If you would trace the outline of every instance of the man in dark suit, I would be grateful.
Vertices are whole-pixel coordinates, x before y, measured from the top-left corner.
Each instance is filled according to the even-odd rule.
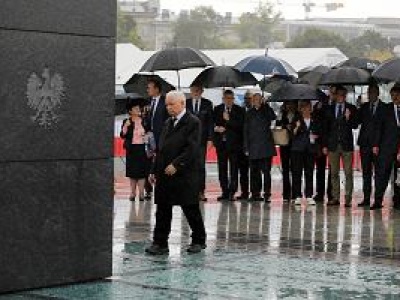
[[[353,130],[358,127],[356,116],[357,110],[355,106],[346,102],[347,90],[344,86],[337,86],[335,91],[336,97],[336,103],[328,108],[323,125],[323,132],[322,141],[324,154],[329,155],[329,159],[331,168],[332,200],[328,201],[328,205],[340,205],[340,162],[342,158],[344,169],[346,182],[345,189],[345,203],[346,207],[350,207],[352,202],[353,186],[353,155],[354,149]]]
[[[193,114],[198,117],[201,123],[201,134],[200,157],[200,188],[199,199],[202,201],[207,201],[207,198],[205,197],[206,179],[206,162],[207,150],[213,146],[212,141],[214,125],[213,120],[213,105],[211,101],[207,99],[202,97],[203,91],[203,87],[198,85],[193,85],[190,89],[191,94],[191,98],[187,99],[186,104],[186,109]]]
[[[390,92],[393,103],[388,104],[385,108],[380,111],[376,118],[377,122],[376,136],[373,150],[374,154],[378,156],[377,161],[377,167],[375,177],[375,199],[374,203],[371,207],[371,210],[382,208],[382,204],[385,192],[391,176],[394,169],[394,177],[396,182],[397,177],[398,161],[399,157],[400,133],[400,85],[395,85]],[[395,208],[400,209],[400,187],[395,183],[394,188],[393,204]]]
[[[216,146],[218,162],[218,168],[220,185],[222,190],[222,194],[217,200],[235,200],[234,196],[238,187],[238,161],[240,151],[243,151],[243,137],[244,117],[245,113],[243,108],[235,104],[234,103],[234,93],[230,90],[225,90],[223,96],[223,103],[215,107],[214,112],[214,145]],[[228,164],[229,166],[230,173],[228,177]]]
[[[358,140],[358,144],[360,148],[360,152],[363,178],[363,201],[358,206],[370,206],[370,202],[372,187],[372,174],[374,169],[376,169],[376,157],[373,152],[374,141],[376,128],[376,116],[380,116],[380,111],[384,108],[385,104],[379,100],[379,86],[375,83],[371,83],[368,87],[368,91],[367,91],[369,102],[362,104],[358,111],[357,118],[358,123],[361,125]]]
[[[145,130],[152,133],[155,141],[156,147],[158,147],[159,140],[161,133],[163,127],[165,122],[168,117],[168,113],[166,109],[165,101],[165,97],[161,95],[162,91],[162,85],[158,80],[154,79],[150,79],[147,86],[147,90],[149,98],[149,104],[145,110],[144,121]],[[146,180],[146,198],[151,200],[153,187]]]
[[[199,120],[185,109],[186,103],[185,95],[181,92],[174,91],[167,94],[166,100],[167,110],[171,117],[167,122],[162,131],[156,156],[149,179],[155,184],[156,222],[152,245],[146,249],[146,252],[153,255],[165,254],[169,252],[168,244],[168,240],[171,229],[173,206],[180,205],[192,231],[192,242],[190,246],[187,250],[190,254],[199,252],[206,247],[206,234],[198,200],[199,155],[201,126]]]

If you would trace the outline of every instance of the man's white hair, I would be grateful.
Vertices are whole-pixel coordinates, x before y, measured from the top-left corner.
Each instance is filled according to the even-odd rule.
[[[171,91],[167,93],[166,98],[175,102],[176,101],[186,102],[186,97],[184,93],[180,91]]]

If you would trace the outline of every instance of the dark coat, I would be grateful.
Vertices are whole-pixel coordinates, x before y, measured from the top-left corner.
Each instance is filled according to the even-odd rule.
[[[134,122],[131,119],[131,125],[129,126],[126,134],[124,134],[122,130],[125,124],[128,120],[128,118],[126,119],[124,119],[121,127],[120,136],[124,141],[123,147],[125,148],[123,149],[128,149],[129,144],[131,143],[133,138],[133,134],[135,126]],[[142,126],[144,123],[142,119],[142,121]]]
[[[159,148],[151,172],[156,177],[155,196],[155,204],[168,203],[174,205],[189,205],[198,203],[199,187],[199,169],[200,163],[199,159],[200,135],[200,122],[198,118],[187,112],[174,128],[170,118],[168,119],[162,132],[160,139]],[[172,176],[165,175],[165,168],[171,164],[177,169],[177,173]]]
[[[374,146],[379,147],[379,155],[391,156],[397,153],[399,148],[400,142],[400,129],[397,125],[397,122],[394,110],[395,108],[393,103],[391,103],[386,105],[381,109],[376,117],[376,128],[374,142]]]
[[[362,148],[372,148],[374,143],[374,139],[376,132],[377,115],[378,116],[381,114],[380,111],[385,108],[384,102],[378,101],[376,108],[374,116],[371,112],[371,105],[369,102],[362,104],[357,114],[357,122],[361,125],[358,140],[358,145]]]
[[[154,137],[156,144],[157,148],[159,146],[159,142],[162,130],[166,120],[167,120],[169,116],[166,108],[165,97],[166,96],[161,96],[154,115],[150,108],[151,108],[151,103],[152,99],[149,99],[149,102],[146,115],[144,118],[146,131],[150,131],[153,132]]]
[[[233,105],[230,115],[230,120],[226,122],[223,118],[223,114],[226,106],[222,104],[215,107],[214,112],[214,126],[220,126],[225,127],[226,130],[224,134],[214,132],[214,144],[217,150],[223,146],[223,136],[226,135],[226,146],[228,152],[238,152],[243,151],[243,132],[244,124],[245,110],[241,107],[237,105]]]
[[[357,120],[357,110],[355,106],[350,104],[346,102],[343,111],[343,115],[336,119],[336,104],[331,105],[326,109],[326,113],[324,115],[323,128],[322,143],[323,147],[327,147],[329,151],[333,152],[337,150],[339,143],[341,144],[343,151],[349,152],[354,151],[354,144],[353,129],[356,129],[358,127]],[[351,111],[350,120],[346,120],[344,114],[347,108]]]
[[[306,152],[316,154],[318,150],[318,138],[313,145],[310,140],[310,134],[312,133],[319,136],[321,131],[321,126],[316,120],[311,117],[310,127],[308,129],[305,123],[303,116],[298,115],[293,120],[291,128],[292,128],[292,141],[291,150],[297,152]],[[296,133],[294,131],[297,121],[301,122],[300,126]]]
[[[261,159],[274,156],[276,155],[276,151],[272,134],[270,127],[272,121],[276,119],[276,115],[272,109],[269,105],[262,105],[260,109],[252,108],[246,112],[244,130],[244,151],[249,154],[249,159]]]
[[[199,119],[201,123],[201,142],[202,146],[206,146],[208,141],[212,141],[213,137],[214,124],[213,115],[213,105],[211,101],[202,97],[199,112],[198,114],[195,114]],[[194,114],[193,99],[187,99],[186,106],[186,110]]]

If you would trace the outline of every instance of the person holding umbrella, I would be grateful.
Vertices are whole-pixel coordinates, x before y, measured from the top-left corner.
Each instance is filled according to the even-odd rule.
[[[264,103],[261,91],[254,91],[253,93],[252,108],[246,112],[244,127],[244,150],[250,161],[250,175],[251,199],[254,201],[264,200],[266,202],[270,202],[271,190],[271,174],[272,158],[276,155],[276,151],[271,128],[271,122],[275,120],[276,116],[272,108],[268,105]],[[261,197],[262,182],[264,182],[264,198]]]
[[[335,92],[336,103],[328,108],[323,125],[323,134],[322,138],[323,148],[323,153],[329,156],[331,171],[332,195],[332,200],[328,201],[328,205],[340,205],[340,161],[342,158],[346,180],[345,193],[345,206],[350,208],[352,203],[353,183],[353,153],[354,149],[353,130],[358,127],[356,116],[357,110],[355,106],[346,102],[347,90],[344,86],[337,86]]]
[[[312,115],[312,106],[310,101],[301,101],[299,104],[299,108],[300,114],[295,117],[291,125],[292,131],[291,156],[292,182],[293,197],[295,200],[295,205],[301,205],[302,203],[303,194],[301,190],[302,184],[302,177],[304,171],[304,183],[305,190],[304,194],[308,205],[315,205],[316,203],[313,198],[313,180],[315,157],[317,150],[317,142],[320,131],[320,125],[316,119]]]
[[[187,99],[186,104],[186,109],[194,115],[198,117],[201,123],[201,134],[200,157],[200,187],[199,200],[203,201],[207,201],[207,198],[205,197],[206,181],[206,162],[207,150],[213,146],[212,140],[214,127],[213,124],[213,105],[211,101],[207,99],[202,97],[203,91],[203,87],[198,82],[190,87],[191,98]]]
[[[222,191],[222,195],[217,200],[235,200],[234,196],[238,188],[238,162],[240,151],[243,151],[243,131],[245,112],[243,108],[235,104],[234,103],[234,92],[231,90],[225,90],[223,94],[223,103],[214,108],[214,143],[217,153],[219,180]]]
[[[146,134],[141,116],[141,107],[143,103],[142,99],[130,99],[127,104],[127,110],[129,114],[129,118],[125,119],[123,122],[120,134],[121,138],[124,139],[124,147],[126,151],[126,176],[130,178],[131,191],[130,200],[135,201],[137,189],[139,193],[139,200],[144,201],[145,197],[144,192],[145,184],[145,180],[148,176],[150,165],[151,152],[155,150],[155,144],[150,134]]]

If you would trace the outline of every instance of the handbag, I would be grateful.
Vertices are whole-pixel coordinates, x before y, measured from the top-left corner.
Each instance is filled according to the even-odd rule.
[[[275,145],[284,146],[288,145],[290,140],[289,133],[287,129],[283,128],[274,128],[271,130],[272,132],[274,143]]]

